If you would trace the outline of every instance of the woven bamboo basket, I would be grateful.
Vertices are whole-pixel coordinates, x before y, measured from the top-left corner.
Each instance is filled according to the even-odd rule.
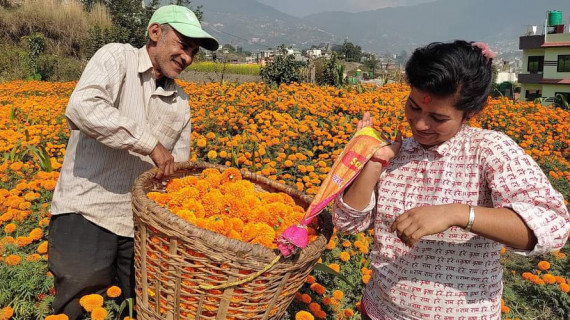
[[[156,168],[142,174],[135,182],[132,194],[135,231],[135,263],[137,319],[143,320],[148,319],[280,319],[305,281],[325,248],[332,234],[332,226],[329,213],[322,213],[316,223],[317,239],[291,258],[279,257],[278,251],[228,238],[222,235],[196,227],[156,204],[145,195],[151,191],[164,191],[165,181],[155,179]],[[258,175],[242,171],[243,178],[252,182],[258,191],[287,193],[301,206],[306,209],[312,199],[294,189]],[[226,167],[200,162],[177,163],[174,178],[200,174],[204,168],[216,168],[222,171]],[[218,289],[202,289],[204,283],[228,287]],[[247,279],[267,268],[273,262],[270,268],[252,279]],[[244,284],[235,283],[246,279]]]

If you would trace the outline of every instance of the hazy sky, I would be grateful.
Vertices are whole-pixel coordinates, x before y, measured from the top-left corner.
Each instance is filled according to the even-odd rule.
[[[436,0],[256,0],[262,3],[273,7],[276,9],[285,13],[300,17],[315,13],[327,11],[340,11],[355,12],[373,10],[387,7],[406,6],[435,1]]]

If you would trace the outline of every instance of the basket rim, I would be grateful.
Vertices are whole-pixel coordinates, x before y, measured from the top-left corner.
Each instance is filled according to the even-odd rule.
[[[276,249],[271,249],[258,244],[252,244],[229,238],[216,232],[200,228],[184,220],[169,210],[162,207],[147,197],[145,190],[145,184],[150,180],[161,181],[154,178],[159,169],[155,167],[143,173],[136,179],[132,189],[133,207],[133,218],[139,218],[145,225],[148,220],[144,213],[148,211],[153,214],[153,218],[169,222],[163,226],[168,227],[171,236],[183,240],[190,235],[198,238],[207,239],[214,246],[240,254],[252,255],[258,258],[262,258],[268,262],[274,259],[280,252]],[[254,173],[240,169],[243,178],[248,180],[266,185],[280,192],[284,192],[305,202],[308,207],[313,197],[306,195],[291,187]],[[332,226],[329,231],[327,227],[320,231],[316,240],[310,243],[294,257],[297,262],[303,262],[314,258],[315,254],[320,255],[326,246],[332,234]],[[163,178],[162,183],[167,179],[177,178],[176,173],[198,169],[214,168],[222,171],[230,167],[199,161],[175,162],[175,176]],[[135,210],[134,205],[136,200],[147,210]],[[320,220],[324,218],[319,215]]]

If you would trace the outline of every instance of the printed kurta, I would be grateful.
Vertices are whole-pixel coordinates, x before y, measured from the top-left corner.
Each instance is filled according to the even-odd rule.
[[[500,301],[502,293],[502,268],[499,261],[502,244],[455,227],[438,234],[424,237],[412,248],[407,247],[389,228],[397,216],[415,207],[454,203],[485,207],[509,207],[519,214],[536,235],[538,242],[532,252],[515,251],[527,255],[542,254],[563,246],[568,237],[570,219],[561,194],[553,189],[540,167],[509,137],[499,132],[464,126],[453,138],[436,147],[424,149],[412,137],[405,140],[399,153],[382,174],[368,207],[361,212],[349,207],[338,196],[335,202],[333,220],[338,231],[354,233],[374,228],[374,244],[370,254],[373,274],[362,297],[366,312],[374,319],[500,319]]]

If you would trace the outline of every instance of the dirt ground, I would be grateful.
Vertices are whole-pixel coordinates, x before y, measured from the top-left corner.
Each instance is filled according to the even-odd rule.
[[[213,82],[221,82],[223,75],[223,81],[240,83],[249,82],[261,82],[262,80],[260,76],[247,75],[229,74],[224,74],[216,72],[203,72],[189,71],[185,71],[181,74],[180,79],[185,81],[192,82],[204,83]]]

